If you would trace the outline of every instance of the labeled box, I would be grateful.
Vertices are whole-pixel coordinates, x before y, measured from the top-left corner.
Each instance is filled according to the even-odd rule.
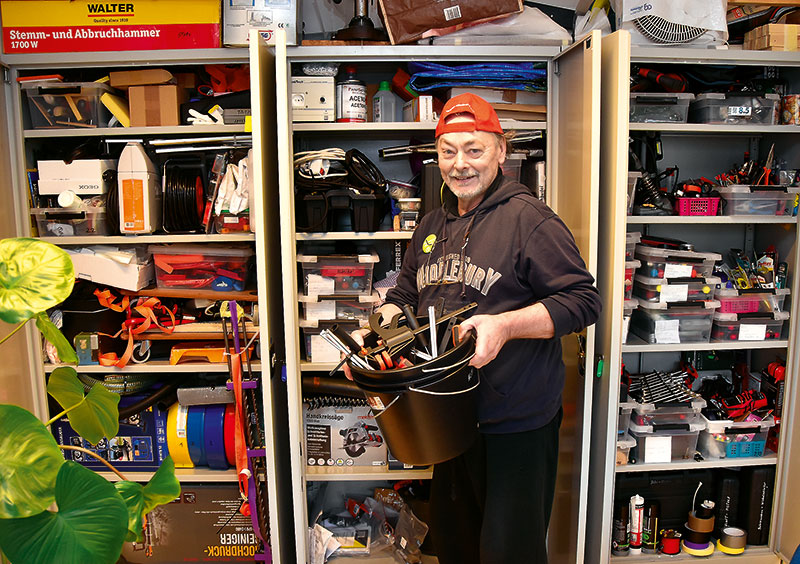
[[[373,266],[380,260],[375,250],[357,255],[317,255],[298,253],[296,257],[297,261],[302,267],[304,290],[305,295],[370,295],[372,287]]]
[[[777,94],[767,93],[760,97],[754,93],[711,93],[699,94],[690,105],[689,114],[690,121],[694,123],[721,124],[751,124],[774,125],[779,123],[779,112],[782,98]]]
[[[67,190],[75,192],[78,196],[89,195],[94,195],[106,193],[109,186],[105,179],[105,173],[109,170],[116,170],[117,164],[115,160],[107,159],[76,159],[69,162],[61,160],[37,160],[37,167],[39,174],[38,186],[40,195],[57,195]]]
[[[675,425],[667,429],[659,429],[657,425],[638,425],[631,421],[628,431],[631,437],[636,440],[638,455],[638,460],[644,463],[665,463],[693,459],[697,444],[699,434],[705,427],[705,423],[701,416],[697,416],[683,424]]]
[[[403,104],[403,120],[406,122],[429,122],[436,121],[438,117],[435,112],[433,106],[433,97],[429,95],[421,95]]]
[[[387,447],[369,406],[348,406],[343,404],[339,406],[333,405],[324,407],[310,408],[308,404],[304,404],[304,416],[306,444],[306,465],[311,466],[345,467],[360,466],[385,466],[387,462]]]
[[[297,297],[301,304],[303,313],[301,321],[341,320],[354,321],[362,325],[366,324],[375,307],[381,300],[377,291],[370,294],[364,295],[342,297],[332,296],[324,297],[317,295],[298,295]]]
[[[295,45],[297,41],[298,4],[296,0],[222,0],[223,10],[223,45],[228,46],[247,46],[249,42],[248,36],[251,30],[257,30],[267,43],[271,45],[275,43],[275,32],[279,29],[286,30],[287,45]]]
[[[633,333],[649,344],[673,344],[691,342],[708,342],[711,336],[712,320],[714,312],[719,306],[719,302],[711,300],[696,302],[683,302],[667,303],[639,301],[639,307],[633,312],[630,328]]]

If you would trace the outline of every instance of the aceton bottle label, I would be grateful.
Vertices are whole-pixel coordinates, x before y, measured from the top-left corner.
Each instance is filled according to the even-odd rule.
[[[337,121],[352,122],[365,122],[367,118],[367,111],[366,88],[363,84],[353,84],[341,83],[337,85],[338,94],[337,99]]]

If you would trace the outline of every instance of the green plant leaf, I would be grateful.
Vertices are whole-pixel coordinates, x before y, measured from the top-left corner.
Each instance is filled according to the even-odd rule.
[[[114,486],[126,504],[128,515],[127,533],[126,542],[140,541],[143,539],[143,518],[145,502],[144,501],[144,487],[139,483],[127,481],[119,481],[114,484]]]
[[[148,513],[158,506],[166,504],[171,502],[181,494],[181,488],[180,483],[175,475],[175,468],[174,463],[170,456],[167,456],[151,479],[144,487],[144,514]]]
[[[21,322],[64,301],[71,293],[74,283],[74,270],[72,262],[68,254],[55,245],[34,238],[12,238],[0,240],[0,320],[14,324]]]
[[[118,416],[118,407],[120,396],[109,391],[100,383],[95,384],[87,395],[83,396],[83,384],[77,379],[77,375],[74,369],[70,367],[59,367],[54,370],[48,381],[47,390],[68,413],[69,422],[73,430],[92,444],[96,444],[103,437],[113,438],[117,435],[119,427]]]
[[[47,340],[55,347],[61,362],[69,364],[78,364],[78,357],[73,347],[57,327],[50,320],[46,312],[40,312],[35,317],[37,327]]]
[[[15,405],[0,405],[0,518],[28,517],[44,511],[54,500],[54,486],[59,468],[66,462],[53,436],[44,424],[28,411]]]
[[[64,462],[56,478],[55,496],[58,512],[45,511],[29,517],[17,519],[0,519],[0,548],[12,562],[36,564],[58,563],[63,564],[114,564],[119,557],[126,534],[128,517],[125,503],[112,484],[94,472],[74,462]]]

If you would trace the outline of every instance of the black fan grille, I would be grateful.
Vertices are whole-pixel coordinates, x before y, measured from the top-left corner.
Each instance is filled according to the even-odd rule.
[[[657,16],[648,15],[633,20],[634,25],[644,36],[654,42],[664,44],[678,44],[691,42],[704,34],[707,30],[703,28],[674,23]]]

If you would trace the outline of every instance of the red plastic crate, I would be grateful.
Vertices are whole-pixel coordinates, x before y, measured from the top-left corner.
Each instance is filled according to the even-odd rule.
[[[679,215],[684,216],[716,216],[718,210],[720,197],[692,197],[690,198],[676,198],[675,208]]]

